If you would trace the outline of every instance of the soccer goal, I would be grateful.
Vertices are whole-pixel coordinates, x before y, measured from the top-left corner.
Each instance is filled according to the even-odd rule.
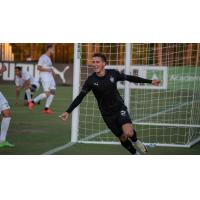
[[[73,99],[77,96],[83,83],[89,75],[93,72],[91,64],[91,60],[93,52],[104,52],[108,59],[107,68],[115,69],[125,73],[150,79],[158,79],[162,80],[161,86],[154,86],[146,84],[138,84],[126,82],[118,82],[118,88],[125,101],[136,129],[141,140],[148,145],[183,147],[190,147],[194,144],[200,141],[200,50],[199,44],[152,44],[148,43],[142,44],[121,44],[108,43],[88,44],[75,44],[74,51],[74,68],[73,91]],[[118,144],[119,142],[107,128],[103,121],[93,94],[90,92],[84,99],[80,106],[73,111],[72,118],[71,142],[106,144]]]

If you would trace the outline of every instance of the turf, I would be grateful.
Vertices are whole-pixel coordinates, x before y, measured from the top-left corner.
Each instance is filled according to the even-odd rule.
[[[15,89],[14,85],[1,85],[1,90],[11,106],[12,112],[13,117],[11,123],[8,136],[8,141],[15,144],[15,148],[0,148],[0,155],[39,155],[44,153],[52,149],[70,142],[71,128],[71,119],[67,123],[63,122],[58,118],[59,114],[63,112],[67,106],[71,102],[72,96],[72,87],[58,87],[56,96],[52,106],[52,108],[55,112],[55,114],[51,116],[47,116],[40,112],[42,111],[44,104],[44,102],[34,108],[33,112],[30,112],[27,107],[23,106],[23,95],[21,95],[21,100],[18,106],[14,105],[15,99]],[[60,151],[54,154],[67,155],[125,155],[130,154],[119,145],[80,144],[76,144],[68,148]],[[161,147],[149,148],[149,155],[153,154],[164,155],[171,155],[176,154],[185,155],[200,154],[200,142],[191,148],[175,148]]]

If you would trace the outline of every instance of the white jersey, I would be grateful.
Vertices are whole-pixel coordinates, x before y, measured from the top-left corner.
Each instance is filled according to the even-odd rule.
[[[21,77],[17,76],[15,76],[15,82],[16,86],[20,86],[21,87],[23,86],[25,81],[30,80],[30,84],[33,85],[37,85],[35,86],[39,87],[39,80],[35,78],[27,71],[22,71],[22,75]]]
[[[7,100],[6,99],[2,93],[0,91],[0,115],[2,111],[8,109],[10,109],[10,107]]]
[[[41,67],[49,69],[53,67],[52,64],[51,58],[45,54],[43,54],[40,58],[39,57],[38,66],[42,66]],[[53,77],[53,76],[52,72],[41,72],[40,70],[40,77],[42,80],[46,80],[54,78]]]

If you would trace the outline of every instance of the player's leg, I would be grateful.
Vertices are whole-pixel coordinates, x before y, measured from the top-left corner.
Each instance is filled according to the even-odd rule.
[[[31,102],[32,101],[31,94],[31,89],[30,88],[27,88],[26,87],[25,92],[28,102]]]
[[[55,94],[55,90],[51,90],[48,96],[46,101],[45,106],[44,112],[47,114],[53,114],[54,113],[50,108],[51,105],[53,101]]]
[[[147,148],[146,147],[141,141],[137,139],[137,134],[135,130],[134,128],[133,130],[133,126],[132,123],[127,123],[122,125],[123,135],[125,135],[125,137],[128,137],[132,142],[135,148],[142,153],[146,153],[147,152]]]
[[[29,101],[29,109],[31,112],[35,104],[48,97],[49,93],[49,89],[50,85],[49,81],[43,80],[42,79],[42,84],[43,90],[44,92],[35,97],[30,103]]]
[[[118,118],[117,122],[122,128],[123,133],[123,137],[127,137],[133,144],[136,149],[140,152],[142,153],[146,153],[147,152],[147,148],[146,147],[142,142],[137,139],[137,134],[134,128],[133,129],[133,125],[131,119],[127,110],[125,109],[123,110],[121,110],[118,116]]]
[[[55,96],[56,86],[55,81],[52,77],[52,79],[50,83],[50,92],[47,98],[44,111],[46,114],[53,114],[53,112],[50,108],[51,105]]]
[[[26,93],[25,91],[24,98],[24,106],[28,106],[29,104]]]
[[[123,134],[127,137],[130,138],[130,139],[134,144],[137,140],[137,135],[134,129],[133,130],[133,126],[132,123],[126,123],[122,125]]]
[[[117,121],[117,116],[115,115],[111,116],[103,116],[104,121],[109,129],[110,129],[115,136],[119,138],[120,141],[122,146],[132,154],[135,155],[137,154],[137,152],[132,143],[129,139],[129,138],[124,135],[122,130],[121,125],[120,127]]]
[[[3,96],[1,92],[0,95],[0,113],[2,117],[0,135],[0,147],[11,147],[15,146],[6,141],[7,134],[9,127],[11,119],[11,112],[10,107],[7,101],[4,96]]]
[[[29,103],[29,110],[32,111],[35,104],[37,104],[42,100],[46,98],[47,98],[48,94],[47,96],[47,93],[43,92],[45,93],[42,93],[36,97],[30,102]]]
[[[124,134],[122,133],[119,137],[119,139],[121,143],[122,146],[127,149],[130,153],[134,155],[138,155],[139,154],[135,148],[134,147],[132,143],[128,137]]]
[[[32,98],[33,96],[31,92],[31,100],[28,101],[27,95],[25,91],[24,98],[24,106],[28,106],[30,102],[31,104],[32,100]]]
[[[34,93],[38,90],[38,86],[36,84],[32,84],[30,88],[31,94],[31,101],[32,101]],[[38,101],[37,104],[40,104],[40,101]]]

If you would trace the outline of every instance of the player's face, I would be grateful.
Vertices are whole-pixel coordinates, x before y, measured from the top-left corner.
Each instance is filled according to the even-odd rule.
[[[105,66],[105,62],[101,59],[103,58],[97,57],[93,57],[92,63],[93,65],[94,72],[99,73],[103,71]]]
[[[19,69],[15,69],[15,75],[19,77],[21,77],[21,71]]]
[[[50,48],[49,49],[50,55],[53,55],[55,52],[55,47],[53,46]]]

